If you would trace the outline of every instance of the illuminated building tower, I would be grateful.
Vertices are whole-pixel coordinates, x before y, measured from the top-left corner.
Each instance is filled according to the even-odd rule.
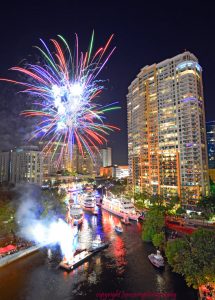
[[[44,178],[51,176],[49,175],[54,175],[59,171],[64,171],[66,170],[70,172],[73,171],[73,160],[77,159],[76,158],[76,144],[74,147],[73,156],[72,154],[73,159],[72,160],[70,155],[64,151],[61,157],[61,151],[62,147],[65,147],[65,144],[56,142],[49,143],[49,147],[50,149],[51,150],[47,151],[47,147],[44,146],[48,143],[46,142],[39,142],[39,147],[42,152],[43,150],[43,170]],[[74,163],[75,170],[74,171],[76,171],[76,167]]]
[[[37,146],[25,146],[12,151],[11,150],[10,165],[10,182],[15,183],[22,183],[26,182],[33,183],[40,185],[42,184],[43,178],[43,156],[39,150]]]
[[[76,163],[77,169],[77,173],[82,174],[87,174],[91,176],[95,176],[100,174],[100,168],[102,164],[102,160],[101,153],[96,150],[92,147],[91,148],[92,152],[94,153],[94,157],[92,158],[86,150],[83,151],[83,154],[78,151],[78,148],[77,151],[77,158]]]
[[[8,152],[0,152],[0,183],[7,182],[9,182],[9,167],[10,157],[10,153]]]
[[[102,168],[103,167],[111,166],[112,164],[112,149],[109,147],[101,149],[102,164]]]
[[[215,182],[215,121],[211,121],[206,123],[207,136],[208,154],[208,158],[209,174],[210,178]]]
[[[179,196],[182,200],[184,204],[195,204],[196,200],[202,195],[207,195],[209,188],[206,137],[204,104],[202,80],[202,70],[196,57],[191,52],[185,52],[181,54],[153,65],[142,68],[140,72],[128,88],[127,103],[128,113],[128,147],[129,169],[129,182],[134,192],[142,191],[146,191],[151,194],[158,194],[164,196],[167,200],[174,196]]]
[[[62,157],[60,156],[62,147],[66,145],[62,143],[53,142],[50,146],[51,151],[48,153],[43,152],[44,159],[43,166],[43,170],[44,178],[54,175],[58,172],[67,171],[76,173],[80,174],[93,175],[98,175],[100,171],[101,163],[101,153],[98,153],[92,146],[92,150],[94,154],[94,161],[85,149],[83,150],[83,154],[80,152],[76,144],[73,145],[73,149],[72,153],[64,152],[63,153]],[[39,142],[41,152],[47,142]]]

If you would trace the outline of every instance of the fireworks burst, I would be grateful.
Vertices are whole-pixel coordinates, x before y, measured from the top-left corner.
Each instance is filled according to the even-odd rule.
[[[29,117],[35,117],[39,120],[31,138],[39,138],[45,142],[44,152],[49,153],[60,147],[59,162],[64,153],[69,153],[72,157],[73,145],[77,144],[79,151],[83,154],[85,149],[93,159],[95,152],[99,151],[99,146],[108,141],[106,137],[110,132],[118,128],[104,122],[105,116],[105,112],[120,108],[113,103],[104,107],[95,100],[103,90],[103,82],[97,79],[99,74],[116,48],[108,50],[113,36],[112,34],[105,46],[100,48],[93,54],[94,32],[93,32],[87,53],[79,52],[78,38],[76,34],[75,50],[73,55],[66,40],[60,35],[58,35],[58,40],[50,39],[55,52],[50,50],[43,40],[40,40],[43,47],[36,47],[42,56],[44,64],[28,64],[24,67],[14,67],[10,70],[18,71],[25,75],[26,81],[18,81],[7,79],[0,79],[13,83],[18,84],[24,87],[23,92],[30,94],[37,101],[33,103],[37,109],[22,112],[22,115]]]

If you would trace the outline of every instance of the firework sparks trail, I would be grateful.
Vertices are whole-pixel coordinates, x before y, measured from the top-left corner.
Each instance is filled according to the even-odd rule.
[[[104,122],[106,112],[119,108],[116,104],[116,102],[105,106],[100,104],[94,100],[99,96],[103,89],[103,81],[97,79],[99,74],[116,48],[108,50],[113,37],[112,34],[105,46],[100,48],[93,54],[94,31],[93,31],[88,51],[79,53],[78,37],[76,34],[76,44],[73,56],[67,41],[60,35],[58,35],[58,40],[50,39],[54,51],[51,51],[42,39],[42,48],[36,46],[43,58],[43,64],[28,64],[24,67],[12,67],[11,70],[21,72],[27,80],[19,81],[2,78],[0,80],[2,80],[23,86],[22,92],[30,94],[34,100],[35,110],[30,110],[20,113],[27,117],[36,117],[38,121],[35,129],[32,135],[31,139],[39,139],[45,142],[44,153],[52,153],[57,144],[61,148],[59,160],[62,158],[63,153],[68,153],[72,157],[73,145],[77,144],[79,151],[83,154],[85,149],[89,154],[93,160],[95,153],[99,151],[99,146],[108,141],[106,137],[110,132],[118,128]]]

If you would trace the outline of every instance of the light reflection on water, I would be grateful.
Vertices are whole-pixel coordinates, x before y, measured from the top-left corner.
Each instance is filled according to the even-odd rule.
[[[102,239],[110,242],[110,246],[70,273],[58,268],[58,264],[61,260],[61,256],[58,249],[52,249],[47,256],[47,250],[42,251],[18,261],[1,270],[0,275],[0,300],[61,300],[96,299],[96,292],[113,292],[118,290],[132,292],[177,292],[177,299],[187,299],[191,300],[196,299],[196,294],[186,287],[184,281],[178,276],[171,273],[168,267],[162,272],[154,268],[149,262],[147,257],[154,249],[151,245],[145,244],[141,241],[141,234],[142,226],[138,223],[134,223],[130,226],[123,226],[124,231],[121,235],[115,232],[114,227],[119,223],[119,219],[105,211],[99,211],[99,216],[94,216],[89,212],[85,212],[85,217],[83,223],[80,227],[78,235],[75,242],[77,243],[76,247],[84,249],[90,246],[97,234],[100,234]]]

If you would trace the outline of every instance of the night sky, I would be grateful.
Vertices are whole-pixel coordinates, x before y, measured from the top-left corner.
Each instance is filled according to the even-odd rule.
[[[206,108],[206,117],[208,121],[215,119],[214,109],[215,105],[214,89],[215,85],[215,22],[213,1],[120,1],[109,1],[37,0],[21,1],[1,1],[0,14],[0,77],[6,77],[17,79],[17,73],[6,71],[11,67],[18,64],[24,59],[32,59],[37,52],[32,46],[39,45],[39,37],[47,41],[51,38],[55,38],[57,34],[63,35],[72,46],[74,42],[74,33],[78,34],[81,48],[86,51],[93,28],[95,32],[95,48],[104,44],[112,33],[116,34],[111,45],[118,47],[102,73],[102,79],[106,79],[104,92],[101,97],[103,103],[118,101],[123,109],[113,112],[108,115],[108,120],[121,128],[121,132],[112,134],[109,143],[113,148],[113,159],[114,163],[122,164],[127,163],[127,124],[126,101],[127,88],[143,66],[152,64],[174,56],[186,50],[193,52],[197,57],[203,69],[204,88]],[[4,82],[0,82],[0,149],[4,150],[22,144],[28,137],[31,130],[31,122],[21,118],[18,114],[30,104],[29,99],[17,93],[14,87],[9,85]]]

